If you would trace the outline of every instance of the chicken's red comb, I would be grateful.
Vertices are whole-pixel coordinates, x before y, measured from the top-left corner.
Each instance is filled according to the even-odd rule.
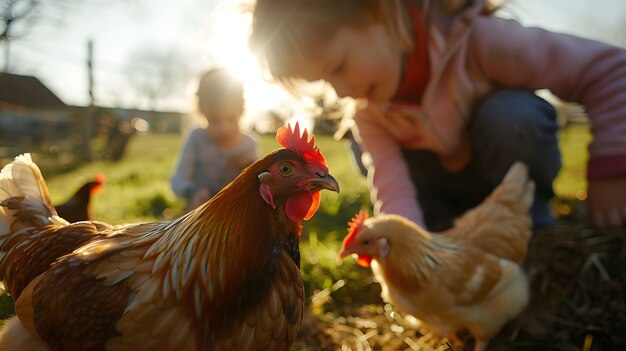
[[[353,217],[348,224],[348,235],[344,239],[342,244],[342,248],[344,248],[352,242],[361,228],[364,222],[368,217],[368,213],[365,211],[361,211]]]
[[[327,168],[324,156],[320,152],[318,147],[315,147],[315,138],[314,134],[309,141],[308,137],[308,132],[304,128],[301,136],[300,133],[299,123],[297,121],[294,128],[292,129],[290,124],[285,127],[278,128],[276,139],[282,147],[292,149],[303,155],[306,160],[313,162],[326,169]]]
[[[98,183],[103,184],[105,181],[106,183],[106,178],[104,174],[100,173],[97,173],[95,177],[95,181]]]
[[[103,188],[104,184],[106,181],[106,177],[101,173],[97,173],[95,176],[94,180],[95,184],[90,188],[90,192],[93,193],[95,193],[99,191]]]

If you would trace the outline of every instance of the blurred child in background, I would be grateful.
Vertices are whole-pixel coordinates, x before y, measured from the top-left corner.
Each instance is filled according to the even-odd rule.
[[[236,177],[241,170],[257,160],[257,142],[250,136],[242,132],[239,127],[239,122],[244,110],[243,84],[233,77],[224,69],[217,68],[209,71],[201,77],[197,93],[198,110],[206,119],[208,123],[206,127],[194,129],[189,135],[181,152],[175,172],[171,180],[172,190],[187,201],[187,211],[195,208],[208,200]]]
[[[483,0],[257,0],[254,11],[250,45],[275,79],[293,89],[299,82],[323,80],[329,83],[340,97],[350,97],[368,103],[355,116],[355,130],[362,150],[371,157],[368,174],[375,212],[397,213],[433,230],[441,230],[451,226],[454,218],[481,202],[500,181],[511,164],[518,160],[525,162],[536,185],[535,201],[531,212],[535,227],[553,224],[550,203],[553,193],[552,183],[560,168],[561,158],[557,135],[558,126],[554,107],[533,93],[539,89],[548,89],[563,100],[581,103],[589,113],[594,139],[590,145],[588,205],[591,216],[599,226],[618,227],[626,224],[626,51],[600,42],[534,28],[523,27],[517,21],[493,16],[495,8]]]

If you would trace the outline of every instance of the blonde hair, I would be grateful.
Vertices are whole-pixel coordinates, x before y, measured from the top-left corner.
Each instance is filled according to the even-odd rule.
[[[406,10],[404,0],[257,0],[253,7],[253,16],[249,44],[250,50],[259,57],[262,66],[270,76],[270,79],[277,81],[293,92],[297,92],[297,86],[301,80],[293,74],[295,66],[304,59],[315,55],[316,50],[325,46],[329,38],[343,26],[357,28],[375,23],[384,25],[392,37],[400,44],[401,48],[409,52],[413,47],[412,23]],[[478,1],[485,2],[485,13],[492,13],[491,0],[410,0],[425,13],[432,10],[448,14],[458,13]]]
[[[407,1],[413,2],[425,14],[432,10],[452,15],[461,11],[477,1],[492,1],[490,0],[258,0],[248,10],[253,12],[252,23],[249,41],[250,50],[257,55],[263,68],[269,79],[278,82],[295,95],[315,95],[319,98],[326,98],[332,104],[339,106],[339,117],[350,118],[358,107],[362,107],[364,101],[356,101],[350,98],[338,99],[334,94],[334,89],[328,84],[317,86],[313,89],[294,73],[296,67],[310,57],[315,57],[316,50],[323,49],[329,40],[341,27],[346,26],[358,29],[372,24],[381,24],[386,28],[392,39],[396,40],[402,49],[407,52],[413,51],[413,25],[405,6]]]
[[[220,68],[213,68],[205,73],[201,76],[196,95],[199,112],[206,116],[208,116],[211,110],[215,108],[228,96],[232,96],[238,98],[240,97],[243,105],[243,83],[230,74],[226,69]]]
[[[357,28],[376,23],[384,24],[391,35],[399,41],[403,48],[410,49],[413,45],[410,28],[410,20],[403,9],[402,0],[257,0],[254,9],[249,45],[252,52],[258,55],[263,67],[269,71],[271,78],[288,87],[294,87],[300,79],[293,75],[293,67],[307,57],[314,56],[316,50],[325,46],[328,39],[342,26]]]

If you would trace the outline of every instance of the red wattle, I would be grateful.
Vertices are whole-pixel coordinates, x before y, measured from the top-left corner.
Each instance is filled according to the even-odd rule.
[[[308,211],[303,219],[306,220],[310,219],[315,213],[319,207],[320,203],[321,196],[319,191],[312,194],[312,202],[308,210]]]
[[[357,264],[363,267],[367,267],[366,268],[370,266],[372,259],[372,257],[368,256],[359,255],[357,260]]]
[[[307,220],[311,218],[316,211],[319,206],[320,200],[320,196],[319,191],[313,194],[308,192],[303,192],[299,194],[291,197],[287,200],[286,207],[286,211],[287,215],[292,221],[296,221]]]

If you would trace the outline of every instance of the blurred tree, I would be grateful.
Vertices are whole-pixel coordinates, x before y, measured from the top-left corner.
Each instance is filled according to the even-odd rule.
[[[35,11],[39,4],[39,0],[0,0],[0,19],[2,27],[0,30],[0,42],[4,43],[5,47],[5,65],[4,70],[8,72],[10,59],[10,48],[9,41],[21,35],[15,33],[14,28],[16,23],[25,22],[32,22],[36,16],[34,15]],[[23,27],[25,31],[32,27],[27,25]]]
[[[170,46],[159,46],[155,44],[137,47],[130,53],[126,67],[129,84],[140,100],[139,104],[149,109],[154,110],[166,108],[168,99],[180,95],[180,91],[186,89],[192,78],[199,70],[193,68],[189,56],[185,56],[182,51]]]
[[[25,36],[34,28],[34,24],[44,17],[48,18],[58,16],[64,13],[71,4],[77,0],[0,0],[0,43],[4,44],[5,48],[5,65],[4,70],[8,72],[10,60],[10,42]]]
[[[0,42],[7,41],[22,36],[31,26],[28,25],[22,26],[20,33],[15,33],[14,28],[16,23],[24,22],[26,24],[32,23],[36,17],[35,13],[40,4],[40,0],[0,0],[0,19],[2,27],[0,34]]]

